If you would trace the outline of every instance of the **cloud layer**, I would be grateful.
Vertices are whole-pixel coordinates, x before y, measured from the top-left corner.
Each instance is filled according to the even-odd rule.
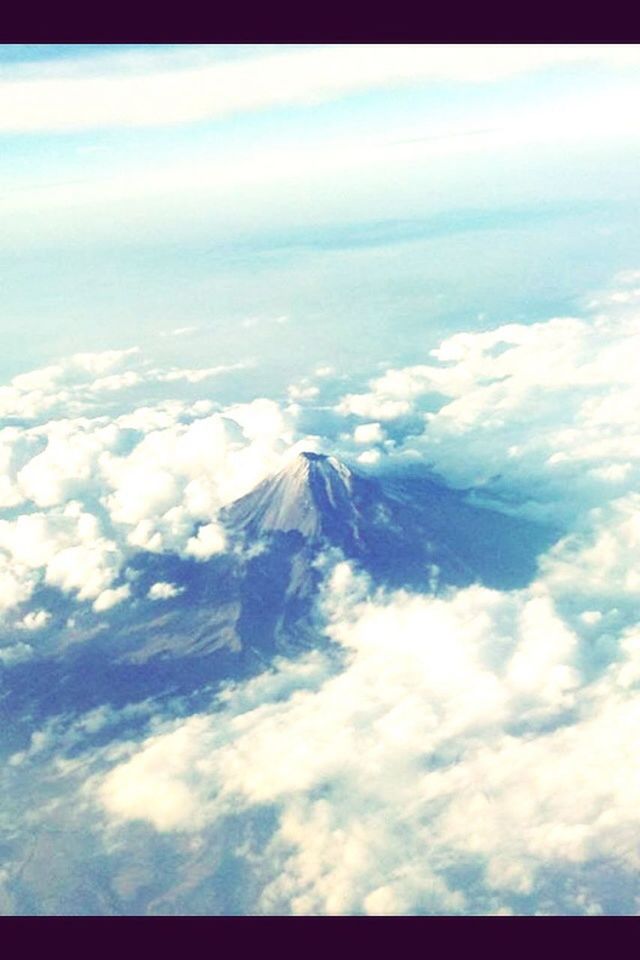
[[[294,435],[294,415],[275,401],[263,398],[224,407],[207,399],[184,401],[170,397],[180,380],[196,386],[206,397],[209,379],[230,368],[218,366],[199,369],[152,370],[136,348],[92,354],[79,354],[51,366],[16,376],[0,393],[6,426],[0,427],[0,462],[4,468],[0,484],[0,507],[6,511],[6,519],[0,519],[0,610],[10,611],[26,601],[39,583],[55,586],[81,600],[91,600],[98,613],[127,598],[130,589],[121,580],[128,560],[135,551],[170,552],[203,560],[225,549],[225,538],[216,521],[219,508],[247,492],[269,473],[279,469],[302,446],[313,446],[317,440]],[[145,404],[141,384],[164,388],[169,398]],[[103,414],[111,402],[113,414]]]
[[[197,704],[149,703],[53,720],[9,764],[11,776],[53,791],[39,807],[33,822],[67,805],[64,837],[90,836],[105,884],[123,909],[186,911],[197,900],[208,911],[290,914],[519,913],[637,913],[640,905],[637,843],[640,797],[635,758],[640,727],[640,626],[636,603],[640,554],[637,388],[630,363],[640,339],[638,274],[628,273],[594,301],[584,315],[452,336],[425,363],[385,372],[362,393],[337,394],[330,372],[317,372],[282,402],[265,398],[218,407],[209,399],[159,402],[109,416],[64,416],[62,407],[41,407],[40,419],[3,429],[5,518],[0,521],[0,582],[6,615],[15,617],[16,641],[0,651],[4,668],[27,662],[50,615],[45,606],[25,603],[40,582],[102,609],[126,601],[128,552],[141,548],[203,558],[225,548],[216,513],[301,448],[326,449],[384,470],[432,465],[451,483],[474,488],[476,499],[502,497],[503,507],[559,522],[566,533],[541,561],[537,576],[526,589],[504,593],[475,586],[436,597],[375,589],[359,571],[335,556],[324,557],[325,583],[316,611],[330,641],[294,659],[279,659],[254,679],[231,684]],[[133,850],[147,862],[157,856],[155,899],[118,872]],[[82,360],[87,380],[138,370],[136,354]],[[46,394],[63,365],[14,381],[14,389]],[[158,578],[147,595],[159,605],[177,595],[175,584]],[[133,714],[145,724],[123,732]]]
[[[267,845],[243,851],[245,867],[262,879],[254,901],[243,899],[242,886],[236,891],[239,908],[247,912],[315,914],[575,912],[602,913],[612,909],[601,889],[608,870],[623,878],[637,873],[638,784],[632,774],[640,717],[636,691],[640,673],[638,623],[622,632],[616,660],[589,682],[583,664],[585,636],[568,628],[544,583],[510,594],[473,587],[440,599],[398,593],[372,595],[369,585],[343,562],[332,568],[323,603],[331,637],[347,659],[341,669],[329,653],[314,652],[295,661],[279,661],[273,671],[226,690],[213,709],[170,724],[141,742],[111,752],[116,765],[88,780],[83,793],[104,810],[115,833],[128,821],[145,821],[163,836],[224,836],[230,817],[274,811]],[[640,896],[637,881],[628,880],[626,908]]]

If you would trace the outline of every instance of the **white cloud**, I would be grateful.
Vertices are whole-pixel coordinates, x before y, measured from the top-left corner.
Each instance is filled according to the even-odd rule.
[[[28,644],[21,642],[5,647],[0,647],[0,662],[4,667],[9,667],[15,664],[24,662],[32,658],[34,654],[33,648]]]
[[[633,630],[624,635],[620,661],[591,685],[579,676],[579,637],[566,627],[543,583],[510,595],[474,587],[440,599],[397,594],[375,597],[345,563],[337,565],[327,587],[332,638],[348,653],[344,670],[317,652],[227,691],[216,713],[197,715],[146,741],[90,788],[114,821],[145,819],[161,831],[198,831],[234,812],[276,804],[279,818],[267,846],[251,852],[264,880],[256,902],[245,906],[249,912],[304,913],[518,912],[518,897],[540,897],[549,870],[554,871],[568,910],[598,911],[598,890],[580,870],[587,863],[596,879],[599,859],[621,870],[637,869],[638,783],[630,776],[640,723],[635,686],[640,680],[640,644]],[[475,862],[473,879],[450,880],[450,865]],[[574,875],[583,878],[588,899],[570,893]]]
[[[42,609],[41,610],[29,611],[17,625],[18,628],[30,631],[35,631],[44,627],[51,620],[51,612]]]
[[[638,66],[638,53],[634,45],[386,45],[339,45],[279,51],[227,61],[204,63],[190,69],[167,69],[167,60],[146,57],[144,72],[111,73],[108,59],[97,60],[84,75],[68,69],[68,75],[49,75],[0,80],[0,129],[8,132],[182,123],[289,104],[311,104],[364,90],[398,85],[447,81],[485,83],[562,64],[592,63],[622,68]],[[96,65],[102,61],[104,73],[96,75]]]
[[[365,419],[374,418],[378,420],[392,420],[405,415],[412,411],[409,401],[391,399],[384,397],[380,398],[373,393],[369,394],[350,394],[345,396],[336,407],[338,412],[347,415],[352,414]]]
[[[367,467],[391,461],[429,462],[454,485],[484,485],[489,492],[521,499],[529,513],[558,520],[573,532],[545,561],[545,576],[558,592],[605,590],[614,581],[627,599],[636,588],[637,539],[634,491],[640,481],[640,438],[634,413],[640,397],[628,357],[636,354],[640,339],[636,302],[613,300],[611,290],[598,294],[601,312],[586,318],[557,318],[530,326],[510,324],[482,333],[456,333],[432,352],[431,362],[389,371],[372,381],[368,393],[346,395],[336,412],[363,420],[341,432],[339,441],[300,435],[297,424],[302,408],[263,398],[223,409],[204,398],[191,403],[169,399],[113,416],[77,416],[78,405],[96,402],[95,386],[130,382],[129,373],[142,381],[171,383],[178,378],[195,379],[224,367],[204,367],[199,371],[150,369],[136,348],[76,356],[15,378],[9,388],[21,413],[38,408],[46,420],[27,429],[8,427],[0,432],[0,494],[5,508],[28,504],[20,524],[20,545],[15,542],[16,519],[2,522],[5,549],[13,562],[3,573],[3,608],[23,601],[44,572],[47,582],[75,591],[84,589],[74,571],[86,562],[95,579],[82,595],[94,599],[113,587],[112,578],[134,548],[205,556],[222,547],[216,520],[219,509],[283,466],[299,449],[341,448]],[[70,533],[61,517],[70,498],[78,501],[87,517],[96,515],[96,502],[107,511],[111,525],[108,550],[99,532],[97,553],[78,531]],[[637,281],[632,272],[617,278],[613,293],[636,290]],[[421,413],[425,396],[442,398],[437,412]],[[54,409],[62,416],[46,421]],[[317,397],[304,397],[311,406]]]
[[[8,385],[0,387],[0,416],[8,417],[17,416],[37,420],[46,416],[76,417],[91,412],[104,403],[104,394],[124,394],[125,400],[128,391],[155,384],[181,382],[199,384],[213,377],[252,366],[253,360],[198,368],[151,368],[141,355],[139,347],[133,347],[128,349],[76,354],[54,365],[17,375]]]
[[[354,431],[354,441],[358,444],[364,444],[379,443],[383,441],[384,433],[379,422],[372,422],[374,423],[362,424],[356,427]]]
[[[109,350],[97,352],[88,352],[75,354],[70,358],[69,365],[92,375],[103,375],[114,368],[119,367],[129,358],[137,357],[140,352],[140,347],[133,347],[122,350]]]
[[[50,560],[46,567],[45,582],[50,585],[59,587],[63,592],[77,591],[78,599],[84,600],[99,597],[118,573],[118,559],[115,545],[104,540],[95,544],[71,546],[61,550]]]
[[[0,431],[0,508],[9,508],[19,505],[24,498],[17,483],[17,477],[22,467],[27,462],[39,451],[40,441],[38,437],[34,436],[23,430],[15,427],[6,427]]]
[[[362,464],[368,466],[372,466],[378,463],[381,459],[381,453],[377,450],[367,450],[357,456],[357,461]]]
[[[198,331],[200,327],[196,325],[190,325],[188,326],[178,327],[160,334],[164,337],[173,336],[177,337],[182,336]]]
[[[492,491],[529,500],[531,509],[569,524],[589,509],[636,488],[640,480],[640,435],[635,414],[640,398],[635,371],[628,359],[640,350],[640,319],[636,306],[609,304],[604,312],[586,318],[562,317],[531,325],[509,324],[483,333],[457,333],[432,351],[434,362],[390,371],[371,382],[369,393],[346,395],[336,408],[339,413],[357,415],[363,419],[398,420],[409,413],[423,422],[421,434],[414,429],[387,451],[389,456],[400,459],[426,461],[456,486],[488,485]],[[440,396],[439,410],[421,413],[422,399]],[[569,484],[573,496],[565,496]]]
[[[78,502],[72,501],[62,509],[58,508],[47,513],[33,513],[20,515],[15,521],[0,520],[0,550],[10,566],[2,578],[2,591],[3,605],[8,608],[27,599],[39,579],[66,592],[76,592],[79,600],[92,599],[108,588],[119,570],[121,558],[116,543],[103,536],[97,517],[83,510]]]
[[[227,816],[260,817],[266,807],[275,816],[270,835],[246,858],[255,895],[244,911],[279,913],[545,912],[550,909],[595,913],[605,909],[600,881],[605,867],[621,878],[637,872],[640,786],[633,774],[639,729],[640,637],[636,607],[640,553],[637,388],[629,357],[636,355],[640,333],[635,302],[601,295],[603,312],[587,319],[559,318],[530,326],[509,324],[489,332],[451,336],[424,363],[378,376],[366,394],[344,397],[338,411],[364,422],[345,425],[341,441],[365,463],[400,458],[428,461],[452,481],[533,499],[540,515],[561,518],[568,533],[542,560],[537,580],[526,589],[509,593],[475,587],[436,597],[378,592],[345,562],[333,567],[322,603],[333,648],[314,651],[222,692],[212,712],[154,725],[146,739],[113,745],[98,756],[109,767],[87,783],[113,829],[130,820],[145,820],[160,832],[225,836]],[[206,558],[226,547],[216,519],[219,508],[286,463],[302,446],[323,450],[327,437],[300,438],[294,408],[264,398],[224,409],[167,401],[110,418],[69,420],[39,426],[26,444],[23,432],[0,434],[12,490],[31,498],[39,510],[0,523],[0,605],[20,604],[42,578],[93,602],[97,611],[127,597],[128,586],[117,586],[126,551],[137,546]],[[88,502],[100,496],[114,531],[108,538]],[[149,588],[149,599],[171,598],[180,588],[160,580]],[[425,415],[421,403],[434,392],[441,395],[441,409]],[[408,413],[424,427],[423,435],[401,434]],[[19,645],[0,650],[4,662],[32,654]],[[57,373],[28,380],[28,390],[44,389]],[[121,430],[140,434],[121,452]]]
[[[144,381],[142,375],[136,371],[126,371],[126,372],[98,378],[87,388],[92,392],[114,392],[124,390],[135,386]]]
[[[0,555],[0,612],[4,612],[27,600],[31,595],[36,584],[36,577],[31,569],[23,564],[18,564],[3,551]]]
[[[312,400],[319,396],[319,388],[313,385],[303,382],[299,384],[292,384],[288,389],[288,394],[291,400],[295,402],[303,400]]]
[[[19,516],[0,520],[0,548],[12,562],[0,570],[0,605],[4,611],[26,600],[39,581],[94,601],[95,610],[104,610],[125,596],[124,587],[113,587],[113,581],[133,550],[171,551],[204,559],[225,548],[224,538],[215,521],[221,507],[245,493],[297,452],[294,407],[284,411],[276,402],[263,398],[223,409],[208,398],[188,402],[170,398],[114,416],[77,415],[95,408],[101,393],[144,383],[171,385],[181,379],[194,383],[243,364],[198,369],[151,369],[136,349],[77,355],[54,366],[15,378],[11,387],[14,408],[42,420],[26,428],[7,427],[0,431],[0,499],[5,508],[25,506]],[[108,514],[109,538],[101,533]],[[316,440],[298,442],[309,448]],[[118,405],[127,407],[126,394]]]
[[[221,365],[205,368],[190,369],[178,368],[167,371],[150,372],[149,379],[155,379],[159,382],[174,382],[183,380],[189,383],[195,384],[224,373],[236,370],[245,369],[249,364],[241,362],[233,364]]]
[[[102,591],[95,599],[93,605],[93,609],[97,612],[103,612],[120,603],[130,595],[130,586],[126,584],[116,588],[108,588]]]
[[[64,372],[64,368],[59,365],[52,365],[47,367],[17,375],[11,380],[11,385],[19,390],[24,391],[41,390],[52,387],[60,380]]]
[[[206,727],[206,721],[195,716],[172,733],[153,738],[146,743],[144,751],[111,772],[101,789],[101,795],[112,815],[148,819],[158,830],[169,830],[182,827],[186,818],[191,820],[194,826],[201,822],[196,801],[181,778],[183,774],[188,774],[192,761],[198,757],[198,732]]]
[[[207,559],[213,555],[224,551],[226,547],[226,539],[223,530],[216,524],[210,523],[200,527],[196,536],[189,539],[184,552],[199,559]]]
[[[545,579],[558,594],[602,597],[613,603],[625,597],[632,599],[636,597],[640,588],[640,573],[637,562],[640,557],[640,496],[633,493],[591,511],[581,528],[558,543],[542,561],[542,569]]]
[[[214,534],[214,521],[220,507],[247,492],[268,474],[280,467],[291,440],[291,428],[277,404],[267,400],[256,400],[250,404],[238,405],[185,424],[168,417],[155,429],[155,423],[127,456],[116,456],[106,451],[100,458],[100,467],[107,491],[102,499],[114,523],[131,527],[127,536],[131,544],[151,550],[172,549],[203,557],[222,548],[221,533]],[[195,522],[205,523],[198,535],[192,536]],[[138,428],[146,426],[139,421]]]
[[[156,600],[170,599],[179,595],[184,592],[185,588],[183,587],[179,587],[175,584],[163,581],[159,581],[151,585],[147,595],[149,599]]]
[[[119,438],[119,430],[111,428],[102,429],[92,421],[76,420],[56,420],[33,434],[46,439],[46,447],[23,466],[16,476],[16,486],[25,500],[29,500],[40,507],[48,507],[64,503],[74,496],[95,485],[96,464],[99,455],[105,450],[117,445]]]
[[[640,677],[640,644],[636,626],[622,633],[617,660],[595,680],[582,673],[586,640],[563,620],[547,581],[541,579],[526,590],[506,593],[474,587],[440,598],[378,593],[344,561],[332,569],[324,596],[330,636],[347,654],[343,669],[319,651],[292,662],[280,661],[277,670],[226,690],[215,713],[197,715],[144,742],[91,788],[114,821],[143,818],[162,831],[200,831],[234,813],[275,805],[279,815],[269,843],[251,854],[263,880],[257,901],[244,906],[250,912],[301,913],[519,912],[520,896],[540,900],[551,870],[565,910],[598,913],[598,863],[608,863],[608,869],[637,870],[638,784],[630,775],[640,723],[636,692]],[[454,864],[475,864],[471,876],[452,882],[448,869]],[[578,618],[587,631],[598,627],[598,617]],[[574,877],[585,881],[580,893],[575,890]]]

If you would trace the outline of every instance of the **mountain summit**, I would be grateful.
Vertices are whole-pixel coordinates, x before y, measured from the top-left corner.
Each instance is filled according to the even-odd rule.
[[[264,480],[254,490],[231,505],[224,513],[224,520],[234,531],[240,531],[246,536],[260,536],[277,531],[284,533],[296,531],[306,538],[315,539],[320,536],[336,534],[339,529],[350,530],[356,536],[357,512],[354,501],[354,486],[360,479],[344,464],[335,457],[304,451],[274,476]]]

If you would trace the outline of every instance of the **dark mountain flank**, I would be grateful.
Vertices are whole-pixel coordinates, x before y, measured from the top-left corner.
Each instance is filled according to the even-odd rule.
[[[472,504],[464,491],[451,490],[430,476],[370,476],[331,456],[304,452],[273,477],[265,479],[250,493],[226,507],[219,516],[228,538],[229,550],[204,561],[167,554],[139,553],[129,564],[132,598],[101,615],[48,588],[45,603],[55,616],[41,634],[41,656],[13,667],[3,675],[12,683],[0,699],[0,719],[7,731],[21,726],[20,716],[47,716],[71,710],[79,712],[106,703],[118,706],[171,692],[184,697],[209,684],[255,672],[279,653],[291,654],[324,642],[316,605],[322,575],[319,562],[327,551],[350,560],[369,575],[376,586],[435,593],[476,582],[501,589],[522,587],[535,576],[537,555],[551,544],[558,534],[534,523]],[[159,580],[178,586],[178,594],[158,601],[147,598],[150,587]]]

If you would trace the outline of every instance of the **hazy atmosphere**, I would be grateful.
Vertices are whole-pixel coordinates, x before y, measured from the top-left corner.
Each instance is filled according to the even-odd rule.
[[[0,45],[0,274],[4,347],[0,363],[0,915],[168,914],[253,915],[636,915],[640,909],[640,783],[636,758],[640,724],[640,429],[638,425],[640,333],[640,48],[636,45],[231,45],[13,45]]]

